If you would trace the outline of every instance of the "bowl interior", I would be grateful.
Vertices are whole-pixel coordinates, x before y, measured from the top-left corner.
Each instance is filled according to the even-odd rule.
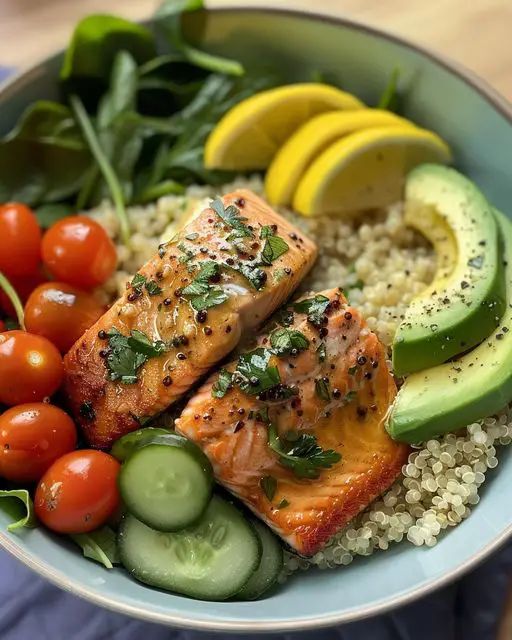
[[[485,496],[470,518],[443,537],[434,549],[423,549],[404,544],[366,559],[361,558],[336,571],[313,571],[297,575],[275,594],[261,601],[248,603],[212,603],[195,601],[144,587],[119,570],[110,572],[80,556],[78,549],[40,529],[0,535],[1,544],[51,580],[102,605],[156,621],[195,628],[254,631],[276,629],[299,629],[355,619],[402,603],[455,576],[512,534],[512,462],[509,451],[501,450],[499,471],[490,477],[484,492]],[[192,35],[201,31],[210,49],[235,56],[249,65],[276,67],[290,80],[308,80],[318,70],[370,104],[374,105],[393,68],[399,67],[405,93],[403,108],[405,115],[444,136],[452,145],[458,167],[476,181],[494,204],[512,217],[508,172],[512,145],[512,111],[491,96],[441,62],[393,38],[348,23],[279,11],[249,10],[219,10],[190,18],[187,25]],[[37,98],[56,98],[59,55],[37,66],[0,92],[0,134],[7,132],[25,106]],[[4,531],[8,519],[0,512],[0,529]]]

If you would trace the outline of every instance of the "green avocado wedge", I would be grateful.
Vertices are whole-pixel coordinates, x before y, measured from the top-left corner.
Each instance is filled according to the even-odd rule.
[[[409,376],[400,390],[391,409],[387,429],[392,438],[411,443],[418,443],[468,425],[503,408],[512,399],[512,222],[499,212],[494,211],[504,245],[502,262],[505,266],[506,292],[507,303],[505,312],[500,320],[499,327],[475,349],[453,361]]]
[[[498,228],[490,205],[476,186],[457,171],[443,166],[426,164],[415,169],[407,176],[405,202],[405,222],[423,233],[433,243],[438,259],[438,269],[432,286],[411,302],[397,331],[393,345],[393,367],[396,375],[401,376],[442,364],[482,342],[496,327],[505,309],[505,293],[504,270],[500,260]]]

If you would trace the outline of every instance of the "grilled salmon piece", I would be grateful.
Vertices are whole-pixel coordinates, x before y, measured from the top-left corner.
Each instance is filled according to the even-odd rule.
[[[395,383],[386,365],[384,348],[357,311],[349,306],[339,290],[330,290],[303,300],[280,312],[274,330],[258,339],[256,348],[211,377],[190,401],[175,424],[177,430],[198,444],[211,460],[217,480],[242,501],[301,555],[313,555],[342,527],[395,481],[407,457],[408,447],[393,441],[384,429],[386,414],[396,394]]]
[[[65,358],[65,387],[72,410],[90,444],[97,447],[107,447],[120,436],[139,427],[144,420],[161,412],[178,399],[202,376],[236,346],[243,332],[258,326],[287,299],[311,267],[316,257],[316,246],[251,191],[239,190],[214,201],[170,242],[161,246],[157,255],[141,268],[126,292],[72,348]]]

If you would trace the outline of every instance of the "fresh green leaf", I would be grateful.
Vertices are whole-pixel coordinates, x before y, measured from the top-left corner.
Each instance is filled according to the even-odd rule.
[[[163,197],[170,195],[182,195],[185,191],[185,187],[174,180],[163,180],[163,181],[146,188],[135,200],[137,203],[144,204],[155,201]]]
[[[285,508],[290,505],[290,503],[287,499],[283,498],[279,503],[277,506],[277,510],[278,508],[279,510]]]
[[[209,280],[220,273],[220,265],[213,261],[208,260],[201,263],[198,273],[192,282],[182,290],[182,294],[190,299],[192,307],[197,311],[204,310],[222,303],[228,299],[228,295],[223,291],[221,287],[209,284]]]
[[[199,10],[203,8],[203,0],[166,0],[159,8],[155,15],[155,19],[166,35],[171,45],[183,54],[187,60],[199,67],[213,71],[230,75],[242,75],[244,71],[243,67],[239,62],[211,54],[201,51],[187,43],[183,36],[181,28],[181,15],[185,12],[191,12]]]
[[[400,70],[396,67],[392,72],[385,88],[378,101],[377,108],[395,112],[398,110],[399,104],[398,82],[400,74]]]
[[[275,354],[280,356],[289,355],[294,352],[296,354],[308,348],[310,343],[304,334],[298,331],[286,328],[281,328],[274,331],[270,336],[270,340],[272,348]]]
[[[234,382],[239,386],[241,390],[250,395],[257,395],[278,385],[281,381],[278,369],[269,363],[273,352],[263,348],[258,348],[250,352],[240,355],[238,360]]]
[[[150,280],[145,283],[145,288],[148,293],[149,296],[153,296],[158,295],[162,293],[162,288],[158,285],[156,281],[152,280]]]
[[[133,278],[130,284],[130,285],[134,291],[140,294],[142,291],[142,289],[146,283],[147,279],[146,278],[143,274],[137,273]]]
[[[271,423],[268,426],[268,440],[269,446],[274,452],[278,454],[280,463],[284,466],[291,469],[297,477],[302,478],[314,479],[318,478],[321,469],[329,468],[341,459],[341,455],[337,452],[331,449],[327,450],[322,449],[317,443],[316,435],[302,433],[288,448],[283,447],[283,444],[277,432],[276,426]]]
[[[268,500],[271,502],[275,496],[277,489],[277,481],[275,477],[268,475],[261,477],[259,484]]]
[[[101,564],[108,569],[112,569],[114,564],[120,564],[115,532],[109,526],[105,526],[89,533],[73,534],[69,537],[81,548],[85,557],[93,560]]]
[[[289,250],[289,245],[285,241],[285,240],[278,236],[267,236],[264,246],[261,253],[261,258],[263,263],[269,265],[271,264]]]
[[[221,369],[215,382],[212,387],[212,396],[216,398],[221,398],[225,396],[227,392],[232,388],[232,382],[233,374],[225,369]]]
[[[66,107],[49,101],[37,101],[24,111],[17,124],[0,142],[0,202],[11,201],[20,201],[32,206],[57,202],[65,200],[79,191],[92,161],[90,153],[70,110]]]
[[[330,387],[328,378],[319,378],[315,380],[315,392],[318,397],[323,400],[327,402],[331,399]]]
[[[195,254],[193,250],[188,247],[182,242],[180,242],[177,246],[178,250],[183,253],[183,255],[179,257],[179,262],[182,263],[187,263],[191,261],[195,256]]]
[[[7,530],[11,532],[23,527],[32,528],[36,526],[36,521],[33,504],[32,500],[28,491],[24,489],[16,489],[12,490],[0,490],[0,508],[7,513],[7,515],[13,519],[12,523],[8,525]]]
[[[219,286],[209,286],[207,291],[203,294],[197,295],[191,299],[191,306],[197,311],[201,311],[224,303],[229,297]]]
[[[316,350],[316,353],[318,357],[319,362],[322,363],[326,360],[327,355],[326,350],[326,346],[324,342],[321,342]]]
[[[161,341],[152,342],[144,333],[137,330],[132,331],[129,337],[122,334],[116,329],[112,328],[107,334],[109,339],[108,346],[108,351],[105,361],[106,366],[109,373],[109,379],[113,381],[119,381],[124,384],[132,384],[138,381],[138,370],[146,363],[149,358],[161,355],[165,350],[165,344]]]
[[[253,238],[254,234],[245,223],[248,220],[240,215],[240,211],[235,205],[229,205],[226,209],[221,198],[218,197],[210,202],[210,206],[226,225],[234,229],[237,234],[231,239],[247,237]]]
[[[38,222],[42,229],[47,229],[61,219],[74,213],[74,209],[70,205],[61,203],[52,203],[39,206],[35,211]]]
[[[62,80],[86,77],[107,80],[115,58],[120,49],[128,51],[138,63],[144,63],[156,56],[156,47],[154,37],[148,29],[136,23],[115,16],[100,14],[94,14],[84,18],[76,26],[66,52],[60,75]]]
[[[271,323],[277,324],[286,327],[292,326],[294,319],[294,313],[292,308],[288,307],[282,307],[273,315],[271,319]]]
[[[97,125],[99,129],[106,129],[112,126],[117,118],[124,113],[135,111],[138,79],[138,73],[136,61],[127,51],[120,51],[115,57],[113,63],[110,78],[110,84],[108,92],[104,94],[99,104],[97,116]]]
[[[324,314],[330,302],[328,298],[320,294],[318,294],[311,298],[305,299],[295,303],[293,306],[295,311],[307,314],[308,320],[310,322],[317,327],[321,325]]]
[[[352,391],[347,392],[344,397],[344,403],[347,404],[351,402],[357,397],[357,392],[354,390],[350,390]]]
[[[275,227],[271,225],[265,225],[263,226],[262,226],[260,231],[259,238],[263,240],[270,237],[275,236]]]
[[[239,273],[244,276],[253,287],[253,288],[257,290],[261,290],[264,286],[267,280],[267,274],[261,269],[257,263],[246,263],[242,262],[235,268]]]
[[[349,367],[348,370],[349,375],[353,375],[355,374],[357,370],[357,366],[354,365]]]

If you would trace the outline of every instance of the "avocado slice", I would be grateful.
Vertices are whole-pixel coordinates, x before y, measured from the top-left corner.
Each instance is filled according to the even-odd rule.
[[[494,332],[475,349],[453,361],[409,376],[399,391],[391,410],[387,426],[388,433],[395,439],[415,444],[468,425],[503,408],[512,399],[512,222],[499,212],[494,211],[503,243],[503,257],[501,261],[505,266],[506,294],[507,301],[506,310]]]
[[[499,259],[498,229],[491,207],[475,185],[455,170],[438,165],[425,164],[415,169],[407,176],[405,222],[423,233],[434,244],[438,257],[438,270],[432,286],[412,301],[396,333],[393,345],[393,366],[395,374],[401,376],[438,365],[477,345],[493,331],[505,309],[504,271]]]

